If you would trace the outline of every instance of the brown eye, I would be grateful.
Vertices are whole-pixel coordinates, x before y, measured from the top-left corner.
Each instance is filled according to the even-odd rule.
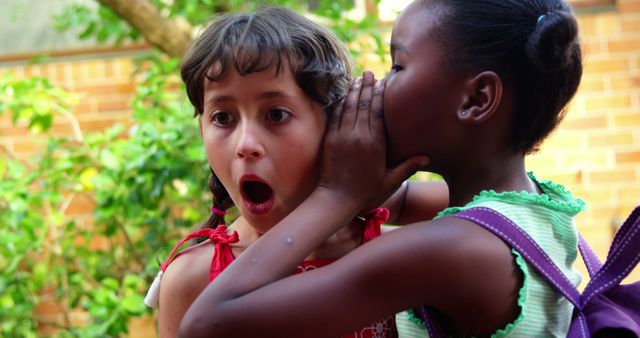
[[[291,114],[288,112],[282,109],[272,109],[267,112],[266,116],[269,121],[276,123],[281,123],[289,119]]]
[[[233,120],[234,120],[232,115],[226,112],[222,111],[215,111],[211,116],[211,122],[219,126],[226,126],[233,122]]]

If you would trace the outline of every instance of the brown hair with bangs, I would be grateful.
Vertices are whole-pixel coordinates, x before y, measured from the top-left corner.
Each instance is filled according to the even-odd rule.
[[[289,68],[293,74],[297,84],[309,98],[323,105],[327,114],[331,112],[348,89],[351,73],[351,59],[345,46],[330,30],[291,10],[279,7],[265,7],[252,14],[244,13],[237,13],[220,16],[207,26],[194,42],[184,57],[181,69],[181,74],[190,101],[195,108],[194,117],[203,114],[205,81],[215,81],[224,77],[231,66],[241,75],[264,71],[274,68],[278,73]],[[233,202],[224,187],[213,172],[207,184],[214,195],[213,208],[220,210],[226,210],[233,206]],[[224,217],[213,212],[202,227],[214,228],[219,224],[225,224]]]

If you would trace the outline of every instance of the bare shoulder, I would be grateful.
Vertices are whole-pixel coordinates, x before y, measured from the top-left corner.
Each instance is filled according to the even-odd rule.
[[[161,283],[160,292],[158,316],[158,330],[160,338],[171,338],[176,336],[179,325],[187,310],[200,293],[209,284],[209,269],[214,252],[213,251],[214,246],[207,241],[183,250],[169,265],[163,275]]]
[[[213,253],[214,246],[208,241],[196,245],[182,250],[174,260],[169,265],[163,275],[161,293],[165,292],[176,292],[183,293],[183,295],[195,293],[196,296],[208,284],[209,272],[209,267],[213,258]]]

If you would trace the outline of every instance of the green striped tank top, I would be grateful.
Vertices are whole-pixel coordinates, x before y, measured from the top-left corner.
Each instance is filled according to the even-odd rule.
[[[496,210],[509,218],[530,235],[545,251],[575,286],[581,282],[581,275],[572,267],[577,255],[577,231],[573,220],[574,216],[586,207],[583,201],[573,197],[571,193],[561,185],[548,180],[539,180],[530,172],[529,176],[540,188],[543,194],[536,194],[525,192],[507,192],[483,191],[465,206],[448,208],[439,213],[436,218],[447,216],[472,207],[482,206]],[[565,337],[569,327],[573,306],[561,295],[553,290],[541,276],[522,258],[518,252],[512,249],[515,261],[523,273],[524,279],[519,294],[518,304],[521,310],[518,318],[493,334],[492,338],[510,337]],[[409,310],[396,315],[399,338],[428,337],[423,323]]]

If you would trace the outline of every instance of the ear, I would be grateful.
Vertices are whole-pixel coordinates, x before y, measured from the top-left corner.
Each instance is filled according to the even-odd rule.
[[[198,115],[198,120],[200,135],[202,139],[203,136],[203,130],[202,119],[202,115],[201,115],[199,117]]]
[[[501,79],[494,71],[486,71],[479,74],[472,79],[468,81],[465,101],[457,113],[458,120],[465,123],[476,124],[482,124],[491,117],[498,109],[501,103],[503,91],[503,84]]]

